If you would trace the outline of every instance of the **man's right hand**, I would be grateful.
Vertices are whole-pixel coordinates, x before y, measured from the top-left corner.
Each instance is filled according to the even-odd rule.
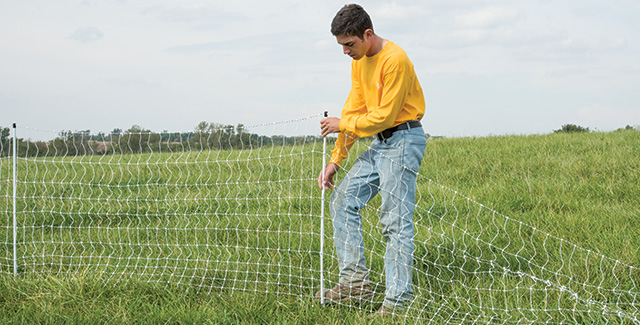
[[[340,133],[339,126],[340,119],[335,117],[328,117],[326,118],[325,118],[320,121],[321,127],[321,133],[322,137],[326,137],[328,134],[335,133]]]
[[[318,179],[318,184],[321,189],[324,187],[326,189],[333,189],[334,183],[335,185],[334,176],[340,168],[338,164],[332,163],[328,163],[325,168],[325,174],[323,179],[323,174],[321,170]]]

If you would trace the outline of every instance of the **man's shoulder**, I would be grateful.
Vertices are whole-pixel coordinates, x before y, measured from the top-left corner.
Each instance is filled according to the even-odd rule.
[[[399,53],[406,55],[406,53],[402,47],[390,40],[387,40],[387,43],[384,48],[385,50],[389,50],[389,52],[398,54]]]
[[[386,64],[390,64],[396,66],[412,65],[411,61],[406,53],[403,48],[396,44],[391,41],[388,41],[384,48],[383,55],[384,55],[383,59]]]

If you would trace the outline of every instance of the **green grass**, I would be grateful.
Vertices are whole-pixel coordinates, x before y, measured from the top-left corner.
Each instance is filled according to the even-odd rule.
[[[219,295],[202,293],[176,286],[161,286],[133,281],[107,283],[84,274],[65,279],[54,277],[31,277],[17,280],[5,277],[0,282],[0,303],[3,312],[0,319],[3,324],[21,323],[62,324],[210,324],[321,323],[359,324],[376,322],[368,320],[366,312],[353,312],[343,307],[334,307],[324,308],[312,301],[302,300],[298,297],[240,293]]]
[[[640,206],[640,173],[640,132],[630,131],[618,131],[609,133],[585,133],[451,139],[432,141],[423,165],[422,174],[479,202],[511,218],[522,221],[546,232],[626,263],[640,266],[640,246],[636,240],[640,234],[640,210],[633,207]]]
[[[384,247],[377,221],[378,197],[363,211],[368,263],[378,294],[374,303],[356,308],[345,306],[321,307],[311,298],[319,286],[320,226],[320,192],[314,179],[321,167],[321,143],[292,147],[273,147],[244,151],[212,151],[131,155],[29,158],[19,160],[18,206],[20,225],[18,249],[20,276],[12,277],[10,159],[0,160],[0,199],[7,208],[0,212],[0,228],[8,231],[0,239],[0,323],[376,323],[366,315],[380,305],[384,288],[383,261]],[[630,130],[607,133],[560,134],[429,140],[418,183],[418,204],[414,218],[416,225],[416,241],[414,282],[416,305],[409,310],[410,322],[422,319],[440,323],[493,322],[629,323],[629,318],[617,316],[618,311],[639,318],[640,249],[640,132]],[[328,285],[336,281],[337,265],[333,252],[330,221],[326,221],[325,270]],[[366,142],[353,147],[352,158],[367,147]]]

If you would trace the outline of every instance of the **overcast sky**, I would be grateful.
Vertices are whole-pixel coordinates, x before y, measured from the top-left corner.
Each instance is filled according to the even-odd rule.
[[[350,58],[344,55],[329,31],[333,15],[347,2],[339,1],[259,0],[218,1],[162,0],[13,1],[0,0],[0,125],[7,126],[14,121],[25,127],[53,130],[87,130],[108,132],[115,128],[127,129],[135,124],[151,130],[190,131],[201,121],[248,125],[306,117],[328,110],[332,116],[338,116],[349,91]],[[427,99],[426,131],[432,135],[467,136],[549,133],[565,124],[577,124],[595,130],[606,131],[640,123],[640,1],[634,0],[517,0],[458,0],[390,1],[359,1],[371,15],[376,33],[402,46],[413,62]]]

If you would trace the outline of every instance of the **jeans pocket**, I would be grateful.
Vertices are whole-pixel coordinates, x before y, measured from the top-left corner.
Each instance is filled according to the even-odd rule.
[[[391,141],[391,138],[387,138],[382,141],[382,144],[389,149],[395,149],[402,150],[404,146],[403,147],[403,142],[405,141]]]
[[[403,149],[406,139],[405,135],[401,132],[397,132],[392,135],[392,136],[381,141],[381,144],[386,147],[390,149]]]

